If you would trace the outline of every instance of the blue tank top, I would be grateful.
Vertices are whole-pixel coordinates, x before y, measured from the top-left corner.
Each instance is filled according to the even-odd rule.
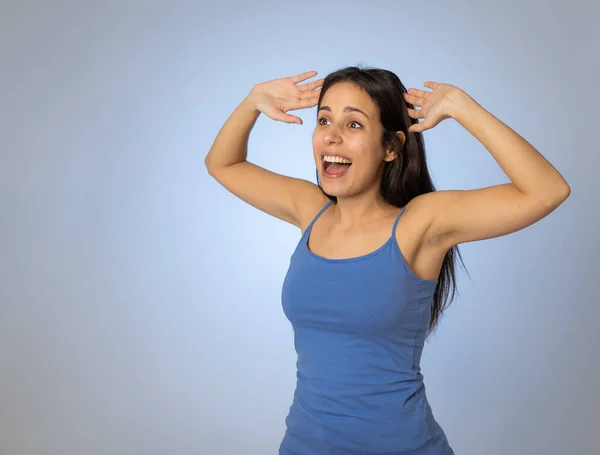
[[[448,455],[453,452],[442,429],[437,423],[427,400],[420,365],[437,280],[423,280],[410,271],[394,236],[403,208],[392,226],[390,239],[378,249],[366,255],[345,259],[327,259],[310,252],[308,241],[314,222],[333,202],[329,202],[316,216],[305,231],[291,258],[290,265],[283,284],[282,297],[283,309],[294,330],[294,342],[297,355],[297,378],[293,401],[286,419],[286,431],[279,449],[279,455]]]

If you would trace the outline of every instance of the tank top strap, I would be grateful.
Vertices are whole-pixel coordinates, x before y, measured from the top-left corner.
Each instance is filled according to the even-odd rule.
[[[396,232],[397,225],[405,209],[406,205],[400,210],[400,211],[395,220],[392,231],[392,237],[394,237]]]
[[[317,214],[309,224],[304,232],[304,235],[306,235],[311,231],[312,227],[316,221],[322,214],[333,202],[331,199]]]

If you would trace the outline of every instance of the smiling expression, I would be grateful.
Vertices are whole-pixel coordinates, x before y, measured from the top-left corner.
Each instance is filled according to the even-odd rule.
[[[393,149],[386,149],[382,143],[383,128],[380,121],[379,108],[367,93],[360,87],[350,82],[341,82],[329,87],[323,97],[319,107],[317,125],[313,133],[313,144],[314,156],[323,189],[329,196],[346,197],[363,192],[371,188],[378,189],[385,162],[395,159],[396,153]],[[332,161],[339,164],[331,165]]]

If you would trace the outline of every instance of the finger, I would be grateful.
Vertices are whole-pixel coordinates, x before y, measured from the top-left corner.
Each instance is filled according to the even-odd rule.
[[[289,124],[290,123],[303,124],[302,120],[298,117],[291,115],[283,113],[279,113],[281,114],[273,115],[272,119],[284,122]]]
[[[291,77],[290,79],[296,84],[310,78],[315,76],[318,73],[315,71],[307,71],[309,72],[302,73],[298,75]]]
[[[322,86],[324,81],[324,77],[320,79],[306,84],[301,85],[298,87],[301,92],[304,92],[311,91],[317,88]]]
[[[417,123],[412,125],[408,128],[408,132],[411,133],[419,133],[423,132],[426,128],[423,122],[419,123]]]
[[[422,106],[425,100],[424,98],[420,97],[410,94],[405,93],[404,96],[405,101],[415,106]]]
[[[298,117],[287,113],[287,111],[294,110],[298,109],[294,106],[289,106],[281,110],[277,109],[269,111],[268,115],[274,120],[282,121],[286,123],[295,123],[302,124],[302,120]]]
[[[300,99],[294,100],[285,111],[292,111],[302,109],[310,108],[315,106],[318,102],[318,97],[311,97],[313,98]]]
[[[418,110],[408,108],[408,113],[411,118],[415,119],[424,118],[425,116],[422,109]]]
[[[305,99],[299,101],[298,104],[298,109],[314,107],[318,102],[318,97],[313,97]]]
[[[320,95],[321,89],[322,88],[319,88],[312,91],[305,92],[299,95],[298,99],[302,100],[306,99],[310,99],[314,98],[318,99]]]
[[[427,98],[431,92],[426,91],[417,89],[415,88],[409,88],[407,91],[408,94],[422,98]]]
[[[302,125],[303,123],[303,122],[299,117],[288,115],[286,115],[286,117],[283,121],[287,122],[285,123],[290,123]]]
[[[422,84],[426,87],[434,89],[439,85],[439,83],[432,81],[427,81]]]

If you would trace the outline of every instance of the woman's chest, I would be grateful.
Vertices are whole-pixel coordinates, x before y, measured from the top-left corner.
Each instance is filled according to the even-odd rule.
[[[423,309],[426,303],[414,287],[414,283],[398,261],[392,248],[385,248],[367,258],[343,260],[328,260],[313,255],[308,251],[300,248],[293,257],[283,283],[282,296],[282,303],[285,314],[294,327],[301,327],[359,333],[397,331],[399,327],[415,329],[422,325]]]

